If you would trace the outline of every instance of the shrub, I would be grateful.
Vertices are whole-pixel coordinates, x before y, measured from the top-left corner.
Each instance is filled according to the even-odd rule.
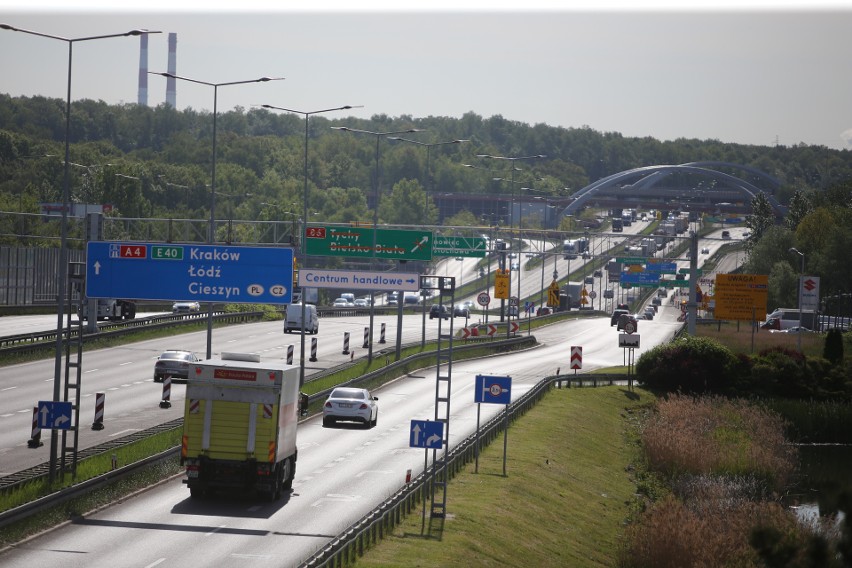
[[[843,361],[844,355],[843,337],[841,330],[835,328],[828,331],[826,335],[823,354],[823,357],[835,365],[836,365]]]
[[[711,393],[730,393],[733,385],[737,384],[739,372],[744,367],[731,351],[716,341],[708,338],[687,336],[666,344],[660,345],[641,355],[636,364],[636,374],[639,384],[647,388],[672,392],[677,391],[694,394]]]

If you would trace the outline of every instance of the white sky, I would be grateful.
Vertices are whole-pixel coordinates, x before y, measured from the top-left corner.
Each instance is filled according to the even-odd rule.
[[[849,65],[852,0],[786,2],[717,0],[710,2],[531,1],[522,3],[455,1],[346,3],[318,0],[296,10],[299,3],[243,0],[226,12],[210,2],[139,0],[109,1],[60,2],[0,0],[0,24],[70,38],[115,34],[142,27],[163,32],[149,37],[148,70],[167,72],[168,32],[177,33],[177,74],[209,83],[240,81],[266,76],[284,76],[285,81],[219,87],[218,111],[264,104],[309,111],[346,105],[364,105],[363,109],[324,115],[330,119],[380,114],[459,117],[468,112],[526,123],[568,127],[588,126],[598,131],[669,140],[683,137],[762,145],[813,144],[852,150],[852,70]],[[72,98],[136,103],[141,40],[131,37],[73,43]],[[68,43],[0,29],[0,93],[66,98]],[[178,109],[213,110],[213,88],[178,80]],[[148,105],[165,102],[166,78],[149,74]],[[419,139],[433,141],[426,132]]]

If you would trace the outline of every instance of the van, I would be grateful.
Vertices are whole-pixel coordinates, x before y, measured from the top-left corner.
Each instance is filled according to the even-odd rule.
[[[303,305],[300,303],[291,303],[286,308],[284,325],[283,329],[284,333],[289,333],[295,330],[304,330],[308,333],[313,334],[318,334],[318,316],[316,306],[311,304],[304,304],[305,318],[305,326],[302,325],[302,313]]]
[[[770,314],[768,314],[765,322],[760,327],[764,329],[784,330],[799,326],[800,319],[799,314],[799,310],[787,308],[778,308]],[[812,330],[816,330],[816,320],[814,312],[806,310],[802,312],[801,323],[802,327]]]
[[[349,305],[354,305],[355,299],[355,295],[352,293],[344,293],[340,294],[340,297],[345,299],[351,304]]]

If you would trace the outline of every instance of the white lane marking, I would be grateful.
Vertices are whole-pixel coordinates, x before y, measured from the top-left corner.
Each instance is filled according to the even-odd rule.
[[[18,387],[16,386],[11,386],[13,387],[8,387],[1,389],[0,390],[4,391],[16,389]]]
[[[320,499],[311,504],[311,507],[316,507],[320,506],[324,503],[331,502],[353,502],[361,498],[361,496],[357,495],[331,494],[327,494],[327,496]]]
[[[144,567],[145,568],[152,568],[159,565],[160,564],[166,560],[165,558],[160,558],[154,562]]]
[[[126,429],[115,433],[109,434],[109,437],[112,437],[121,435],[126,433],[135,432],[139,430],[140,429]]]
[[[383,474],[392,474],[393,472],[389,470],[366,470],[356,474],[355,478],[356,477],[361,477],[366,474],[374,473]]]
[[[84,370],[84,374],[86,374],[99,371],[99,369],[97,368],[93,369],[92,369],[85,371]]]
[[[129,362],[122,363],[118,366],[124,366],[129,365],[134,363],[131,361],[127,361]]]

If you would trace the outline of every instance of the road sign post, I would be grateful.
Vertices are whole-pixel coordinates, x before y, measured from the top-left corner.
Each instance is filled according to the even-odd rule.
[[[478,473],[479,442],[480,432],[480,403],[502,404],[506,406],[504,410],[504,436],[503,475],[506,476],[507,441],[508,435],[508,406],[511,401],[511,384],[512,380],[510,376],[500,376],[476,375],[475,380],[474,397],[477,404],[477,416],[475,462],[475,473]]]

